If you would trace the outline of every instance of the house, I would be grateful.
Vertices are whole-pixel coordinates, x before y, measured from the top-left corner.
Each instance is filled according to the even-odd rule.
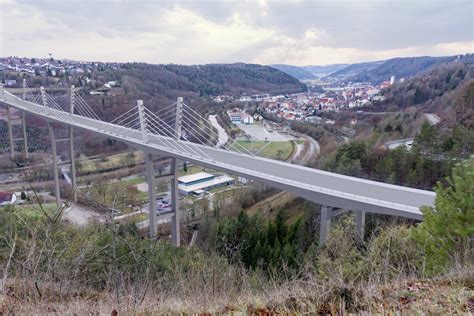
[[[0,192],[0,206],[4,206],[14,204],[17,199],[16,195],[14,193],[4,192]]]
[[[234,109],[227,112],[228,115],[232,123],[237,125],[240,124],[252,124],[254,123],[254,119],[252,116],[237,108],[234,108]]]
[[[321,117],[317,116],[308,116],[304,119],[308,122],[314,124],[320,123],[322,119]]]
[[[17,84],[17,81],[14,79],[6,79],[5,81],[5,85],[8,86],[13,86]]]

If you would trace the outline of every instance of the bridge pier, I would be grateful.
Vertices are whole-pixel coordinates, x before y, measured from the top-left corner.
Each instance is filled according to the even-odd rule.
[[[157,212],[156,189],[156,179],[154,170],[153,159],[153,155],[145,152],[145,160],[146,166],[148,187],[149,209],[148,213],[149,223],[149,235],[150,239],[156,239],[157,233]]]
[[[331,224],[331,220],[333,208],[328,206],[321,206],[320,217],[320,227],[319,242],[319,246],[320,248],[324,246],[327,240],[329,233]]]
[[[180,246],[180,229],[179,196],[178,182],[179,170],[179,160],[175,158],[172,158],[172,162],[171,169],[172,167],[173,176],[171,180],[171,195],[173,215],[172,218],[172,242],[173,246],[178,247]]]
[[[356,228],[356,232],[359,237],[362,241],[364,240],[365,230],[365,218],[366,212],[362,211],[354,211],[355,215]]]
[[[25,117],[26,115],[24,111],[22,113],[22,117],[16,119],[21,122],[22,127],[22,131],[23,137],[15,138],[14,139],[13,132],[13,122],[14,120],[11,115],[11,108],[7,104],[6,109],[7,123],[9,143],[10,149],[10,158],[13,160],[15,157],[15,143],[18,141],[23,141],[24,147],[25,158],[28,158],[29,154],[28,153],[28,149],[26,131],[26,126]]]
[[[12,120],[11,115],[10,106],[7,105],[6,107],[7,125],[8,130],[8,134],[10,149],[10,156],[11,160],[13,160],[15,156],[14,149],[13,130],[12,129]]]
[[[48,128],[51,142],[52,156],[52,163],[54,182],[54,190],[56,201],[58,208],[61,204],[60,189],[59,179],[58,168],[58,162],[57,151],[56,140],[53,128],[50,122],[48,122]]]
[[[339,209],[327,206],[321,206],[320,225],[319,247],[323,247],[326,242],[329,235],[330,228],[331,224],[331,219],[342,214],[348,211],[344,209]],[[364,240],[365,230],[365,221],[366,211],[354,211],[355,216],[356,230],[356,235],[362,240]]]

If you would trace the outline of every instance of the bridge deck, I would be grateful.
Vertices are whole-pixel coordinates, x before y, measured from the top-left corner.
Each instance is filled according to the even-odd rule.
[[[40,116],[46,119],[93,132],[105,136],[120,140],[147,152],[177,157],[181,159],[248,178],[265,183],[323,205],[351,210],[356,210],[398,216],[421,220],[423,215],[418,208],[423,205],[433,206],[435,197],[434,192],[415,189],[346,176],[278,161],[239,153],[170,138],[153,134],[148,134],[148,143],[144,142],[140,131],[135,130],[44,107],[38,104],[25,101],[5,91],[0,97],[0,101],[18,109]]]

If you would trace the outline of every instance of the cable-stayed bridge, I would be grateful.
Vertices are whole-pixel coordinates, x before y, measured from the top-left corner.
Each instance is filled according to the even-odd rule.
[[[213,128],[209,121],[183,102],[182,98],[178,98],[177,102],[155,113],[150,110],[139,100],[137,105],[110,122],[103,122],[73,86],[70,93],[59,98],[51,96],[42,88],[38,91],[27,88],[25,82],[22,96],[13,95],[2,87],[0,91],[0,102],[6,105],[9,125],[9,134],[12,156],[14,155],[13,144],[16,140],[23,140],[27,146],[26,133],[22,139],[13,139],[9,106],[23,111],[22,123],[25,127],[24,112],[47,120],[52,141],[53,167],[56,186],[55,192],[59,203],[59,188],[57,170],[56,140],[51,122],[60,123],[68,127],[70,132],[68,139],[70,143],[72,183],[74,189],[76,185],[74,165],[73,129],[81,129],[124,142],[145,152],[149,187],[150,207],[150,235],[156,236],[156,191],[156,178],[153,170],[152,155],[171,157],[173,175],[169,178],[172,182],[173,218],[173,240],[175,245],[179,245],[179,226],[178,183],[177,178],[178,160],[183,160],[261,182],[294,194],[322,205],[320,241],[324,243],[332,217],[345,211],[355,211],[358,233],[363,235],[365,212],[398,216],[422,221],[422,214],[419,209],[423,205],[433,206],[435,197],[434,192],[377,182],[328,172],[255,156],[230,138],[227,143],[219,142],[219,136]],[[219,144],[219,149],[213,144]]]

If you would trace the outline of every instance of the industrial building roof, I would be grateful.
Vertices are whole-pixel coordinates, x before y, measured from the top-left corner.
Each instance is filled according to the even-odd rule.
[[[200,172],[198,173],[192,174],[184,176],[178,178],[178,181],[185,184],[192,182],[198,181],[214,177],[214,175],[204,172]]]

